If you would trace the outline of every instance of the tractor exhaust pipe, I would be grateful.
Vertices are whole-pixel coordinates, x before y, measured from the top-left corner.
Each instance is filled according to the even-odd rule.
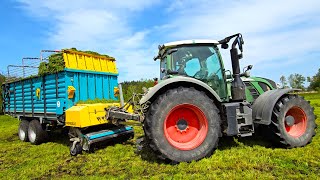
[[[243,51],[242,46],[243,42],[242,35],[239,33],[231,36],[227,37],[224,39],[219,41],[219,44],[220,42],[222,48],[227,49],[228,47],[228,43],[232,38],[236,37],[232,44],[232,48],[230,50],[231,60],[232,64],[233,76],[233,81],[231,85],[231,90],[232,100],[235,101],[242,101],[246,99],[245,94],[245,85],[240,77],[240,66],[239,59],[243,58],[242,57],[242,51]],[[241,52],[240,54],[238,54],[238,50],[236,47],[237,44]]]
[[[235,101],[242,101],[246,99],[245,94],[245,85],[241,78],[240,77],[240,70],[239,57],[237,48],[232,47],[230,50],[232,64],[233,76],[233,81],[231,85],[231,90],[232,100]]]

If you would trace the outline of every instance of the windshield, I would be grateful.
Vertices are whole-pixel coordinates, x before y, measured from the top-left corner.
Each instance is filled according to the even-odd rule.
[[[164,57],[161,61],[161,68],[162,72],[161,74],[162,78],[165,74],[169,75],[172,74],[172,75],[176,74],[195,78],[200,80],[206,83],[220,95],[220,97],[226,97],[226,87],[223,75],[223,70],[222,65],[220,61],[219,55],[216,48],[208,45],[202,46],[186,46],[178,47],[170,54]],[[165,72],[164,67],[166,70]]]

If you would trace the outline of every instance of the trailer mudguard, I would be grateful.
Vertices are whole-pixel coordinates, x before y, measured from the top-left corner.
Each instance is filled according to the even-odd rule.
[[[150,89],[146,95],[140,100],[140,104],[143,104],[150,100],[153,97],[162,89],[178,83],[179,84],[184,85],[189,84],[189,86],[197,86],[203,89],[208,93],[214,97],[218,102],[222,102],[218,94],[209,86],[203,82],[199,80],[193,78],[185,77],[175,77],[173,78],[167,79],[161,82],[155,86]]]
[[[284,95],[290,92],[296,91],[300,91],[300,89],[277,89],[273,90],[270,90],[264,93],[257,98],[253,104],[253,115],[254,123],[258,124],[269,125],[271,122],[271,118],[273,109],[278,100]]]

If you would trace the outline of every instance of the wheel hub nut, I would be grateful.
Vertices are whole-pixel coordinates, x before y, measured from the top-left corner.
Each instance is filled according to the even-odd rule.
[[[181,131],[185,130],[186,128],[187,130],[188,125],[187,121],[183,119],[179,119],[181,120],[178,120],[177,124],[177,128]]]
[[[287,116],[285,119],[286,124],[291,127],[292,126],[294,125],[295,120],[293,116]]]

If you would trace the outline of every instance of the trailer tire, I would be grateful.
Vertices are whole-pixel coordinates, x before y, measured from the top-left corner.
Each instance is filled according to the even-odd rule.
[[[196,88],[178,87],[180,88],[171,89],[159,96],[151,105],[147,113],[144,125],[144,129],[147,143],[159,158],[165,160],[169,160],[173,163],[182,162],[188,162],[210,156],[218,145],[218,139],[222,136],[220,124],[221,122],[218,109],[214,103],[205,93],[195,89]]]
[[[27,142],[29,141],[28,136],[29,121],[25,120],[21,120],[20,125],[19,123],[18,133],[19,139],[22,141]]]
[[[73,156],[77,156],[78,154],[82,154],[82,145],[81,147],[80,143],[76,143],[73,149],[73,144],[70,145],[70,155]]]
[[[48,135],[46,131],[44,130],[42,126],[38,120],[32,120],[29,124],[28,133],[28,137],[31,144],[38,145],[42,143],[47,139]]]

